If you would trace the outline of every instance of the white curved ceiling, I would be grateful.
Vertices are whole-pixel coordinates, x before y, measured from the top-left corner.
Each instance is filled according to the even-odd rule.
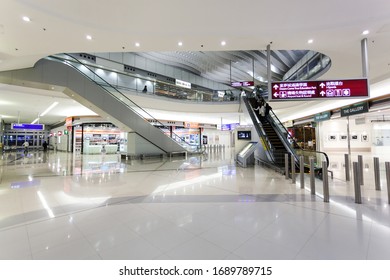
[[[390,77],[390,1],[386,0],[336,0],[321,1],[313,0],[297,0],[293,1],[277,0],[243,0],[239,1],[211,0],[186,1],[180,0],[141,1],[127,0],[106,1],[94,0],[75,1],[29,0],[0,0],[0,71],[29,67],[33,65],[38,59],[54,53],[71,52],[147,52],[214,51],[265,50],[267,45],[271,43],[271,50],[304,50],[309,49],[323,53],[332,59],[332,67],[322,78],[326,79],[362,77],[361,56],[361,40],[368,37],[369,75],[370,82],[375,83]],[[285,102],[272,106],[280,109],[281,115],[287,116],[289,110],[281,110],[295,106],[307,108],[300,102]],[[31,18],[30,22],[22,21],[23,15]],[[362,35],[362,30],[370,30],[368,35]],[[86,40],[87,35],[91,36],[93,40]],[[220,41],[225,41],[226,45],[222,46]],[[313,44],[308,44],[309,39],[313,40]],[[183,46],[178,46],[179,41],[183,42]]]

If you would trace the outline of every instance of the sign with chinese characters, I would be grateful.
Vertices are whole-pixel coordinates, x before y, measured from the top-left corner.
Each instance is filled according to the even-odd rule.
[[[361,97],[365,97],[369,96],[368,83],[367,79],[352,79],[348,80],[339,80],[317,81],[274,82],[271,84],[272,88],[272,100],[283,100],[306,99],[312,99],[316,98],[320,99],[339,98]]]
[[[231,86],[234,87],[247,87],[254,86],[254,82],[252,81],[245,81],[241,82],[231,82]]]
[[[369,111],[369,107],[368,102],[364,102],[356,104],[341,108],[341,117],[353,115],[364,113]]]

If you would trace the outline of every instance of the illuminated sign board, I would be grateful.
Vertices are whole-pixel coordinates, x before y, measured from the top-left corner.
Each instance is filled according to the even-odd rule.
[[[175,82],[176,86],[179,86],[184,88],[191,89],[191,83],[176,79]]]
[[[252,81],[245,81],[241,82],[231,82],[231,86],[234,87],[243,87],[241,86],[245,87],[254,86],[254,82]]]
[[[346,107],[341,108],[341,117],[365,113],[369,111],[369,106],[367,102],[363,102],[363,103],[354,104]]]
[[[272,100],[283,100],[306,99],[315,99],[313,98],[321,99],[363,97],[369,97],[368,83],[367,79],[351,79],[349,80],[338,80],[316,81],[303,81],[275,82],[271,83],[272,91]]]
[[[221,128],[219,129],[225,131],[230,130],[234,130],[238,125],[239,127],[239,123],[232,123],[230,124],[221,124],[219,128]]]
[[[223,98],[225,94],[225,92],[223,91],[218,91],[217,94],[218,92],[218,97],[219,97]]]
[[[44,124],[32,124],[16,123],[12,123],[11,125],[11,129],[18,130],[44,130]]]
[[[314,118],[315,122],[318,122],[322,121],[329,120],[331,115],[330,111],[326,111],[328,112],[324,112],[317,114],[316,114]]]

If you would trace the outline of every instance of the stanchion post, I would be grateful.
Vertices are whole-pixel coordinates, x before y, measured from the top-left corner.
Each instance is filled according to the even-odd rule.
[[[315,195],[315,173],[314,158],[312,157],[310,157],[310,183],[311,195]]]
[[[390,162],[385,162],[386,174],[387,183],[388,199],[388,204],[390,204]]]
[[[361,188],[359,172],[360,169],[359,164],[358,162],[353,162],[353,169],[354,181],[355,199],[355,203],[360,204],[362,203],[361,196]]]
[[[359,177],[360,185],[364,185],[363,169],[363,157],[362,155],[358,155],[358,167],[360,172],[359,173]]]
[[[375,185],[375,189],[379,191],[381,190],[380,179],[380,170],[379,159],[378,157],[374,157],[374,169]]]
[[[328,174],[327,163],[328,162],[324,161],[322,163],[322,167],[323,185],[323,198],[324,202],[328,203],[329,201],[329,187]]]
[[[349,156],[348,154],[344,154],[345,162],[345,171],[346,181],[350,181],[350,171]]]
[[[296,182],[296,177],[295,162],[295,158],[292,154],[291,157],[291,172],[292,184],[295,184]]]
[[[285,179],[289,179],[289,154],[285,154]]]
[[[304,156],[301,155],[299,158],[300,164],[300,188],[303,189],[304,187]]]

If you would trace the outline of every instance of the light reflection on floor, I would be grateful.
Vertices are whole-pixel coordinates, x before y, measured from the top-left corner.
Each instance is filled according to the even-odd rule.
[[[246,168],[236,167],[232,150],[226,149],[205,156],[167,159],[129,160],[123,159],[118,155],[74,155],[70,153],[31,151],[26,157],[21,153],[5,153],[1,159],[0,174],[0,259],[390,259],[390,243],[384,241],[390,238],[390,208],[388,204],[383,160],[381,160],[382,191],[375,191],[370,153],[364,155],[364,184],[362,188],[363,204],[354,203],[354,182],[346,182],[343,164],[344,154],[330,154],[330,168],[334,173],[334,179],[329,179],[331,203],[324,203],[322,197],[322,181],[316,179],[317,196],[310,195],[309,177],[305,175],[305,189],[300,189],[299,175],[295,185],[275,171],[258,166]]]

